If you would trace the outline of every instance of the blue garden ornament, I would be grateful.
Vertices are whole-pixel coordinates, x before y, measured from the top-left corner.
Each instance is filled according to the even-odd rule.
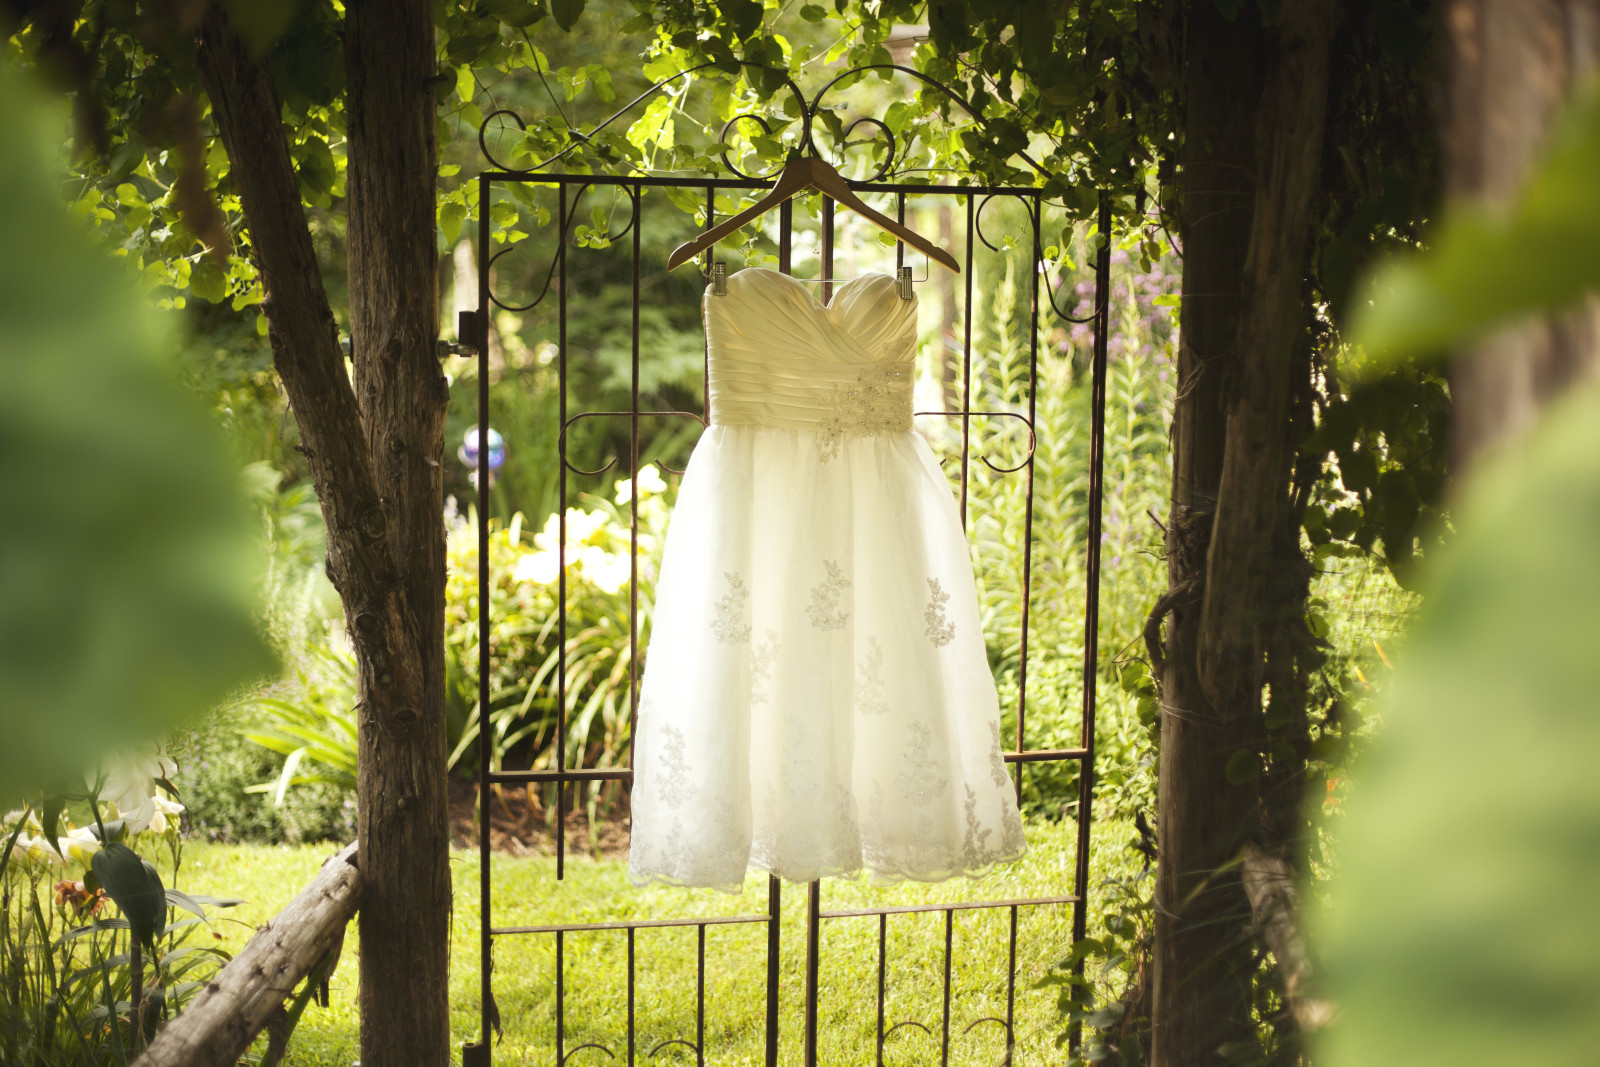
[[[472,426],[466,431],[458,453],[458,458],[466,467],[475,472],[479,469],[480,434],[477,426]],[[508,452],[502,435],[491,427],[487,430],[488,454],[488,467],[491,473],[498,471],[504,464]]]

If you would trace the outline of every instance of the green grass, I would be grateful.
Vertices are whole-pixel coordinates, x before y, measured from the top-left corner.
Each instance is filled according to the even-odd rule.
[[[495,856],[491,866],[496,926],[762,913],[766,903],[766,878],[752,876],[740,896],[690,890],[631,888],[623,861],[569,858],[566,880],[555,880],[553,859]],[[224,945],[235,950],[311,879],[330,846],[200,845],[186,848],[183,889],[249,898],[218,929]],[[831,1066],[875,1063],[877,919],[850,918],[822,922],[818,1059]],[[719,1065],[762,1063],[765,1010],[765,925],[709,926],[706,937],[706,1062]],[[951,984],[950,1063],[992,1066],[1003,1055],[1003,1029],[979,1019],[1005,1016],[1008,911],[955,912]],[[823,884],[823,910],[1069,894],[1073,861],[1073,824],[1031,824],[1029,856],[981,881],[875,888],[862,881],[834,880]],[[904,1027],[888,1039],[887,1064],[937,1063],[941,1036],[944,914],[895,915],[888,920],[887,1026],[908,1018],[929,1028]],[[695,1039],[696,929],[643,929],[636,934],[636,1063],[693,1063],[691,1050],[677,1044],[648,1055],[661,1041]],[[610,1048],[617,1060],[594,1048],[577,1052],[568,1061],[575,1065],[626,1063],[626,932],[571,934],[565,938],[566,1049],[594,1041]],[[506,1033],[493,1058],[497,1064],[554,1063],[554,936],[501,936],[495,947],[495,990]],[[1017,1064],[1054,1062],[1058,1020],[1054,991],[1031,988],[1071,943],[1071,907],[1061,905],[1019,908],[1016,986]],[[475,852],[453,853],[456,904],[452,932],[451,997],[453,1055],[478,1032],[478,870]],[[358,1056],[355,932],[332,982],[332,1006],[308,1009],[294,1040],[289,1061],[304,1067],[353,1064]],[[802,1062],[805,888],[784,885],[780,993],[780,1059],[785,1065]],[[1126,865],[1127,825],[1102,822],[1094,833],[1096,865]]]

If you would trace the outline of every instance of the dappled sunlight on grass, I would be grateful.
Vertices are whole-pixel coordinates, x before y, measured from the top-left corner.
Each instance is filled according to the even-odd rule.
[[[569,858],[564,881],[555,881],[553,859],[494,856],[491,865],[497,926],[765,914],[766,877],[752,875],[741,895],[659,887],[635,890],[622,860]],[[978,1020],[1006,1016],[1009,910],[954,912],[952,931],[950,1058],[952,1064],[993,1065],[1004,1053],[1003,1027]],[[232,951],[309,881],[333,846],[190,845],[186,850],[183,889],[249,898],[216,928]],[[875,1062],[878,919],[828,918],[822,923],[818,1058],[831,1065]],[[822,886],[823,911],[992,899],[1070,895],[1075,831],[1070,822],[1030,824],[1028,857],[979,881],[874,888],[864,880],[831,880]],[[707,927],[705,1040],[711,1064],[761,1064],[766,1006],[765,923]],[[888,920],[886,1028],[912,1020],[889,1038],[886,1063],[933,1063],[939,1055],[943,1023],[944,913],[893,915]],[[666,1046],[652,1061],[647,1054],[665,1040],[695,1041],[696,927],[639,930],[635,937],[636,1062],[693,1063],[693,1053],[683,1045]],[[627,1061],[627,933],[606,931],[564,936],[566,1050],[593,1041]],[[495,1063],[554,1063],[554,935],[501,936],[495,947],[495,992],[506,1030]],[[1019,907],[1015,1002],[1018,1064],[1050,1061],[1059,1027],[1054,991],[1031,988],[1071,943],[1071,905]],[[458,850],[451,858],[455,887],[451,1000],[454,1052],[478,1031],[478,870],[476,853]],[[332,1007],[308,1009],[290,1052],[296,1065],[349,1065],[358,1058],[354,930],[332,984]],[[803,1043],[805,889],[783,886],[780,1057],[784,1065],[800,1063]],[[1094,855],[1124,866],[1128,826],[1108,822],[1096,826]],[[613,1062],[596,1049],[575,1054],[573,1064]]]

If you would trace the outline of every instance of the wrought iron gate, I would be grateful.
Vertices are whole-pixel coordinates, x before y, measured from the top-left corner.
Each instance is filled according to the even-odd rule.
[[[656,418],[706,419],[692,412],[640,410],[641,235],[644,191],[665,186],[704,193],[707,227],[713,226],[717,192],[765,189],[766,182],[740,171],[723,156],[734,178],[722,179],[552,173],[542,170],[566,153],[524,170],[500,165],[487,144],[495,121],[523,126],[516,114],[502,110],[486,118],[478,142],[490,168],[479,174],[478,310],[462,314],[459,336],[478,350],[478,424],[490,426],[487,326],[491,307],[517,312],[531,310],[553,294],[557,304],[559,403],[559,543],[556,767],[542,770],[492,770],[488,724],[481,722],[479,738],[480,984],[481,1033],[463,1052],[466,1066],[491,1063],[491,1030],[498,1022],[493,993],[493,950],[496,937],[550,937],[554,943],[555,1067],[587,1048],[630,1066],[672,1044],[691,1049],[699,1066],[715,1051],[705,1046],[706,928],[734,924],[766,927],[765,1064],[779,1063],[779,984],[783,887],[769,875],[766,912],[750,915],[547,925],[494,925],[487,804],[492,786],[503,783],[557,783],[556,878],[564,877],[567,785],[632,779],[631,769],[566,766],[567,532],[568,474],[594,475],[569,463],[566,431],[581,418],[625,418],[629,428],[628,476],[636,478],[640,467],[640,420]],[[850,184],[862,194],[891,194],[903,223],[908,196],[952,198],[965,212],[961,408],[917,415],[941,415],[960,421],[960,509],[967,521],[972,418],[1005,413],[1026,421],[1028,458],[1016,467],[990,469],[1026,478],[1022,619],[1015,747],[1004,755],[1021,798],[1021,764],[1054,761],[1079,761],[1075,865],[1071,893],[1059,896],[828,910],[819,881],[805,886],[804,1065],[815,1067],[817,1054],[821,928],[824,922],[875,921],[877,929],[876,1064],[883,1067],[886,1039],[904,1025],[930,1029],[919,1022],[889,1023],[885,1016],[889,918],[906,913],[943,913],[941,1065],[949,1063],[951,1036],[952,956],[955,912],[989,908],[1009,915],[1005,1017],[977,1019],[1004,1027],[1007,1063],[1014,1045],[1019,909],[1053,905],[1072,907],[1074,939],[1085,936],[1094,752],[1103,442],[1108,324],[1111,212],[1101,200],[1093,309],[1088,319],[1075,319],[1056,306],[1041,266],[1041,189],[985,185],[932,185],[882,180],[892,174],[897,151],[892,133],[878,119],[865,118],[889,140],[883,164],[869,181]],[[1062,320],[1091,323],[1093,337],[1081,733],[1074,748],[1027,748],[1028,595],[1032,584],[1034,437],[1041,283],[1046,303]],[[628,411],[568,413],[568,238],[585,192],[608,186],[628,197],[633,217],[614,240],[631,237],[632,297],[631,403]],[[1027,414],[972,410],[973,257],[975,241],[994,249],[981,230],[982,210],[995,197],[1012,197],[1026,206],[1030,223]],[[520,184],[556,188],[558,242],[541,292],[527,303],[506,302],[491,292],[490,268],[511,246],[493,249],[489,214],[496,185]],[[641,1051],[636,1044],[636,943],[639,930],[677,927],[697,930],[694,1039],[676,1038]],[[611,930],[627,938],[627,1024],[616,1048],[594,1042],[567,1048],[565,959],[568,935]],[[484,721],[490,704],[489,549],[489,447],[478,448],[479,708]],[[829,82],[808,101],[792,81],[786,85],[800,103],[801,151],[817,152],[810,130],[827,91],[860,71],[886,68],[920,80],[977,118],[956,94],[908,67],[859,67]],[[631,496],[630,650],[637,652],[639,493]],[[819,245],[823,303],[829,299],[834,255],[833,204],[824,196]],[[792,205],[781,207],[777,253],[782,273],[791,273]],[[629,686],[630,725],[637,718],[638,655],[631,659]],[[613,120],[663,88],[664,81],[629,103]],[[896,245],[896,267],[904,267],[904,245]]]

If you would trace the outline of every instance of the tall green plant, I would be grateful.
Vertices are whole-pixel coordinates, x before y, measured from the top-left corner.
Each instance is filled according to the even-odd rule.
[[[132,1062],[160,1022],[180,1013],[189,1000],[231,956],[197,936],[211,920],[207,908],[228,908],[241,901],[189,895],[165,884],[177,882],[183,853],[178,818],[183,806],[157,792],[172,770],[169,760],[140,758],[108,780],[102,777],[78,804],[87,805],[88,823],[77,827],[64,813],[65,795],[48,796],[0,819],[0,1062],[45,1067],[95,1067]],[[146,855],[159,859],[164,851],[170,860],[166,880]],[[114,793],[125,810],[100,798]]]

